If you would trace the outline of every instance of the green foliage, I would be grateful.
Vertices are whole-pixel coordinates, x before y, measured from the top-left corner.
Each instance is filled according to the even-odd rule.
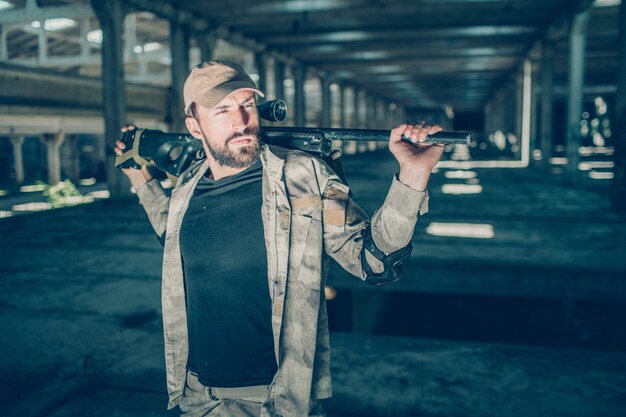
[[[42,193],[46,197],[53,208],[57,208],[71,206],[90,202],[94,201],[92,197],[86,197],[81,194],[73,183],[68,179],[60,182],[55,185],[50,185],[40,182],[38,183],[46,186]]]

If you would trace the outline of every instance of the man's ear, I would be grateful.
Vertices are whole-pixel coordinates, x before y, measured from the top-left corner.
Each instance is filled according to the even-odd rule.
[[[185,118],[185,123],[187,128],[191,135],[197,139],[203,139],[202,131],[201,130],[199,126],[198,121],[193,117],[189,116]]]

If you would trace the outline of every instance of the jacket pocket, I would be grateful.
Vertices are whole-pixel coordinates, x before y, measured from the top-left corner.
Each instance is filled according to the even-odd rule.
[[[323,220],[322,219],[322,199],[318,196],[311,196],[302,198],[298,199],[291,200],[292,210],[292,215],[295,217],[304,217],[319,221]]]
[[[291,250],[289,274],[291,282],[297,282],[309,288],[321,290],[321,258],[323,250],[322,244],[322,223],[321,218],[322,214],[321,207],[317,206],[294,210],[292,214],[291,229]]]

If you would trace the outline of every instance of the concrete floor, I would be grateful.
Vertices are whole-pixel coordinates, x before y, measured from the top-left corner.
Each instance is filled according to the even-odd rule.
[[[161,248],[138,204],[116,205],[100,201],[90,205],[0,219],[0,379],[2,416],[167,416],[166,403],[160,316],[160,270]],[[443,195],[440,187],[448,181],[441,171],[433,177],[431,211],[418,225],[411,268],[395,290],[445,292],[507,294],[519,292],[529,296],[570,291],[573,295],[615,300],[626,298],[625,220],[609,212],[605,187],[571,187],[531,170],[484,170],[477,170],[483,193],[476,195]],[[363,334],[333,334],[334,397],[325,405],[330,416],[587,416],[626,416],[626,353],[595,352],[566,348],[546,348],[370,336]],[[346,168],[357,198],[369,212],[382,200],[394,169],[393,162],[379,154],[346,159]],[[433,222],[491,222],[497,235],[490,240],[432,236],[425,229]],[[363,285],[352,278],[347,285]],[[562,271],[579,271],[574,277]]]

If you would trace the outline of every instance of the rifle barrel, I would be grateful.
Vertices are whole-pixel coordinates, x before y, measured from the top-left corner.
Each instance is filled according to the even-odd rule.
[[[282,134],[290,134],[297,131],[299,135],[310,135],[312,137],[322,134],[327,140],[347,140],[359,142],[381,141],[386,143],[389,139],[390,131],[386,130],[355,129],[343,128],[316,128],[294,127],[282,127],[273,126],[262,128],[262,133],[272,137],[280,136]],[[472,137],[471,133],[465,132],[442,131],[428,136],[426,142],[430,143],[447,144],[468,144],[472,142]],[[411,141],[403,136],[402,140],[409,142]]]

